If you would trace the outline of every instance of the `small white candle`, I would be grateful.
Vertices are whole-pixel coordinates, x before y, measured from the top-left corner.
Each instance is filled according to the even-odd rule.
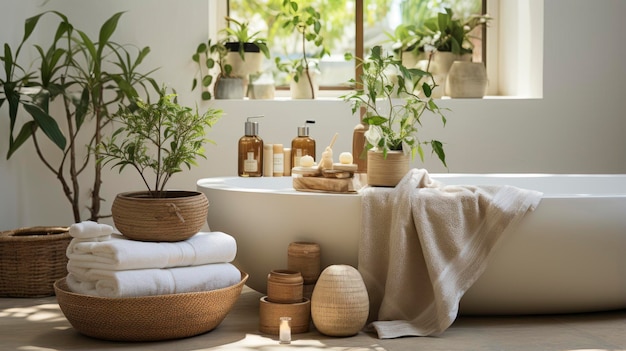
[[[280,344],[290,344],[291,340],[291,334],[290,323],[291,317],[280,317],[279,334],[279,340]]]

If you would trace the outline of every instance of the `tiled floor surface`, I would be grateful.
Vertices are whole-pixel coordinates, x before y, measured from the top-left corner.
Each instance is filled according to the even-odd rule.
[[[221,325],[209,333],[185,339],[161,342],[141,343],[125,343],[96,340],[77,333],[66,320],[57,305],[55,297],[30,299],[0,298],[0,350],[39,351],[68,350],[158,350],[179,351],[206,350],[251,350],[255,351],[292,350],[304,351],[325,349],[330,350],[509,350],[553,350],[558,351],[581,350],[626,350],[626,310],[601,313],[570,315],[496,317],[461,317],[442,335],[435,337],[417,337],[381,340],[370,334],[362,333],[352,337],[342,338],[325,337],[313,329],[309,333],[293,335],[293,344],[280,346],[276,337],[258,332],[258,307],[260,294],[246,287],[234,308]]]

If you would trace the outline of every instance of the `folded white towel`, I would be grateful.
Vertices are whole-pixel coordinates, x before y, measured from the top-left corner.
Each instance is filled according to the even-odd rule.
[[[106,270],[121,270],[176,267],[201,265],[213,263],[231,262],[236,257],[237,247],[235,239],[231,236],[222,232],[200,232],[187,240],[176,242],[144,242],[127,239],[119,235],[113,235],[111,240],[99,242],[79,242],[72,246],[72,252],[68,252],[69,264],[75,267],[92,268]]]
[[[135,297],[179,293],[208,291],[231,286],[239,282],[241,278],[240,271],[233,265],[229,263],[220,263],[197,266],[172,268],[166,269],[144,269],[120,271],[90,270],[87,277],[71,272],[67,277],[67,285],[73,292],[90,295],[113,298],[124,297]]]
[[[69,255],[73,253],[76,245],[80,243],[93,242],[98,242],[110,240],[112,239],[112,235],[102,235],[104,236],[100,236],[93,238],[72,238],[66,250],[66,254],[69,258]]]
[[[72,224],[69,229],[69,233],[72,237],[77,238],[93,238],[110,235],[114,231],[112,226],[91,221],[82,221],[84,222],[76,223]]]

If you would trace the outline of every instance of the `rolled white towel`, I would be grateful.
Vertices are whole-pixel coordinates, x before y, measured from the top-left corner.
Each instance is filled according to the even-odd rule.
[[[213,263],[231,262],[236,257],[237,247],[235,239],[231,236],[222,232],[200,232],[187,240],[176,242],[145,242],[129,240],[119,235],[113,235],[111,240],[99,242],[81,242],[72,246],[72,252],[68,253],[71,266],[85,268],[90,268],[106,270],[121,270],[176,267],[201,265]]]
[[[112,226],[91,221],[83,221],[79,223],[75,223],[70,226],[69,233],[72,237],[77,238],[93,238],[110,235],[114,231]]]
[[[89,277],[82,277],[73,273],[68,274],[67,282],[70,289],[75,292],[85,294],[111,298],[126,297],[133,297],[192,292],[208,291],[231,286],[239,282],[241,278],[240,271],[233,265],[229,263],[220,263],[197,266],[172,268],[164,269],[146,269],[119,271],[90,270]]]

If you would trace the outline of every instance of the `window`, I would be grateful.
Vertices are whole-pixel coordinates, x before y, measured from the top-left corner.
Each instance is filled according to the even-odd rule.
[[[300,7],[311,5],[322,15],[323,23],[322,31],[325,44],[331,53],[319,62],[321,74],[320,86],[333,89],[347,88],[347,81],[355,76],[354,63],[345,61],[344,54],[349,53],[359,56],[366,55],[373,45],[382,45],[390,51],[393,43],[390,37],[399,24],[421,24],[427,18],[434,16],[446,7],[452,8],[457,17],[466,18],[473,14],[483,14],[483,0],[301,0],[297,2]],[[284,0],[264,0],[260,1],[228,0],[228,14],[238,20],[248,21],[253,31],[262,31],[268,40],[272,57],[290,58],[299,53],[299,44],[291,33],[281,30],[281,23],[276,19]],[[480,39],[485,36],[481,30],[473,34],[477,38],[474,51],[475,60],[482,60],[483,45]],[[274,60],[266,60],[265,72],[276,72]],[[278,85],[286,83],[286,75],[274,74]]]

